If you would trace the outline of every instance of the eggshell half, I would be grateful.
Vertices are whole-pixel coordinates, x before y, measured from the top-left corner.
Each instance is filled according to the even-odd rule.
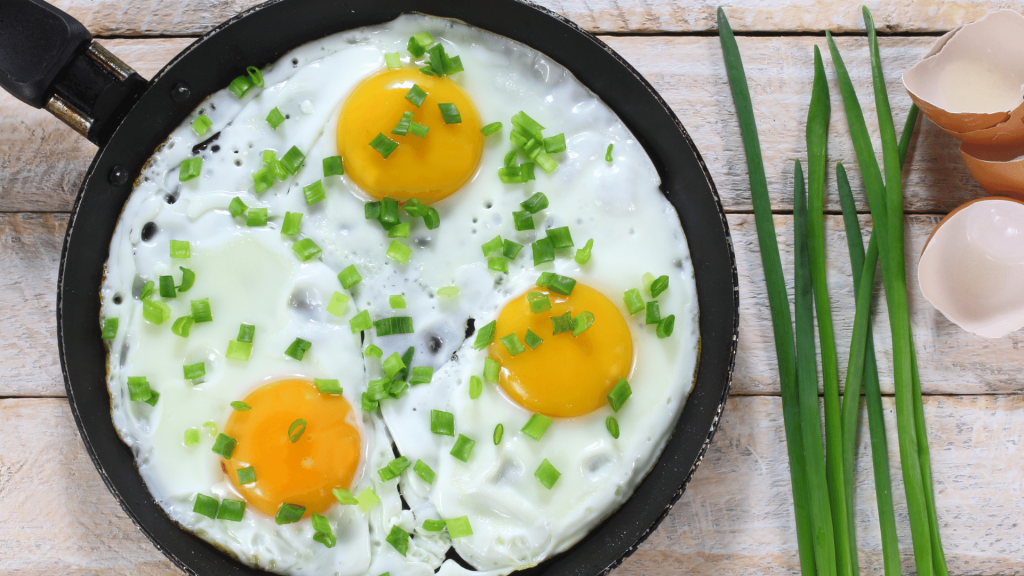
[[[953,30],[938,39],[921,61],[904,73],[903,82],[910,96],[926,116],[947,132],[964,142],[981,145],[1005,145],[1024,144],[1024,57],[1024,16],[1013,10],[1000,10],[991,13],[977,21]]]
[[[987,192],[996,195],[1008,195],[1020,200],[1024,200],[1024,145],[1006,147],[984,146],[962,143],[960,150],[961,155],[971,173]]]
[[[1006,198],[983,198],[965,204],[944,218],[934,230],[923,251],[918,268],[919,285],[924,296],[951,321],[966,330],[988,338],[998,338],[1024,327],[1024,202]]]

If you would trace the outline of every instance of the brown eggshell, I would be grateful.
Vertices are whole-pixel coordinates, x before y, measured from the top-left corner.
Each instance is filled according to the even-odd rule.
[[[1024,145],[1005,147],[982,146],[964,143],[960,147],[961,156],[971,173],[987,192],[994,195],[1003,195],[1010,196],[1019,200],[1024,200]]]

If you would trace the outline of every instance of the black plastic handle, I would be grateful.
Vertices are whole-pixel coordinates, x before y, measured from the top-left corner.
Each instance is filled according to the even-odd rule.
[[[0,0],[0,86],[22,101],[36,108],[45,108],[94,143],[104,145],[125,116],[147,87],[147,82],[121,61],[93,40],[88,30],[72,17],[42,0]]]

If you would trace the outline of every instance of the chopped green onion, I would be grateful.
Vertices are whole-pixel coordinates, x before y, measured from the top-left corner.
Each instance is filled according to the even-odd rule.
[[[407,49],[414,57],[418,58],[422,56],[427,48],[434,44],[434,40],[428,32],[424,31],[415,34],[410,38]]]
[[[657,301],[651,301],[646,303],[646,315],[645,324],[649,325],[659,323],[661,319],[659,304]]]
[[[393,226],[388,230],[388,238],[408,238],[411,231],[411,227],[410,223],[400,223]]]
[[[353,264],[348,266],[337,275],[340,282],[345,289],[349,289],[360,282],[362,278]]]
[[[651,297],[656,298],[666,290],[667,290],[669,283],[669,277],[666,275],[664,275],[659,277],[651,283],[650,289]]]
[[[103,339],[113,339],[116,335],[119,321],[118,318],[106,318],[103,322],[101,337]]]
[[[174,334],[181,337],[188,337],[189,335],[190,329],[194,322],[193,318],[190,316],[184,316],[175,320],[171,329]]]
[[[532,313],[537,314],[551,309],[551,302],[548,294],[543,292],[532,291],[527,294],[527,300]]]
[[[564,314],[557,316],[551,316],[550,318],[553,324],[553,335],[557,335],[559,334],[573,331],[573,324],[570,311],[566,311]]]
[[[418,123],[414,121],[409,122],[408,132],[411,134],[420,138],[424,138],[428,135],[430,128],[424,125]]]
[[[435,477],[435,473],[426,463],[419,459],[413,467],[413,471],[429,484],[433,483]]]
[[[655,278],[652,274],[648,272],[643,275],[642,280],[644,290],[650,295],[651,293],[651,288],[655,279]]]
[[[204,114],[197,117],[191,124],[193,131],[199,136],[203,136],[209,129],[212,125],[212,121]]]
[[[220,432],[217,436],[212,449],[213,452],[227,459],[230,459],[236,445],[236,440]]]
[[[194,158],[182,161],[179,170],[179,181],[183,182],[194,179],[200,175],[200,173],[203,161],[201,157]]]
[[[413,111],[405,111],[395,127],[392,129],[391,134],[403,136],[408,134],[410,125],[412,121],[413,115]]]
[[[494,340],[496,327],[496,321],[492,321],[479,329],[474,342],[474,349],[479,350],[489,345]]]
[[[555,467],[545,458],[540,465],[534,474],[538,479],[546,488],[551,489],[557,481],[561,475]]]
[[[445,521],[450,538],[457,538],[471,536],[473,533],[468,516],[463,516],[461,517],[449,519]]]
[[[382,362],[382,367],[385,373],[389,378],[393,378],[400,371],[406,367],[397,351],[395,352]]]
[[[190,305],[192,314],[190,315],[195,323],[209,322],[213,320],[208,297],[200,300],[191,300]]]
[[[593,245],[593,239],[589,239],[583,248],[577,250],[575,254],[574,259],[578,264],[583,265],[587,264],[591,257],[591,252]]]
[[[248,208],[246,204],[242,201],[240,197],[234,197],[229,204],[229,211],[232,217],[236,217],[241,215],[246,212]]]
[[[527,345],[532,349],[536,349],[539,345],[543,343],[543,340],[529,329],[527,329],[524,340]]]
[[[548,229],[546,232],[547,238],[550,239],[553,245],[556,249],[573,247],[573,243],[568,226],[563,226],[563,227]]]
[[[191,270],[187,268],[178,266],[182,273],[182,282],[177,288],[177,292],[180,293],[187,292],[193,285],[195,281],[195,273]]]
[[[481,395],[483,386],[483,382],[479,377],[474,375],[475,376],[471,376],[469,386],[469,397],[475,400]]]
[[[267,123],[274,129],[276,130],[277,127],[285,121],[285,116],[281,113],[277,107],[274,107],[270,112],[266,118]]]
[[[430,57],[430,68],[440,76],[453,74],[464,71],[460,55],[452,57],[447,55],[442,44],[439,43],[427,50]]]
[[[343,160],[341,156],[333,156],[329,157],[326,157],[322,160],[323,174],[325,178],[334,175],[343,175],[344,171]]]
[[[297,147],[293,146],[285,154],[281,159],[280,162],[288,173],[289,174],[294,175],[303,164],[305,159],[304,155]]]
[[[303,214],[299,213],[286,212],[281,229],[281,235],[296,235],[300,232],[300,227]]]
[[[149,399],[153,393],[146,377],[128,377],[127,381],[127,385],[129,392],[130,401],[145,401]]]
[[[256,193],[260,193],[271,187],[275,181],[275,176],[272,170],[269,168],[264,167],[252,173]]]
[[[398,147],[398,143],[388,138],[381,132],[370,141],[369,146],[371,147],[381,154],[383,158],[387,159],[394,150]]]
[[[383,354],[382,350],[376,345],[371,344],[366,347],[364,351],[364,356],[369,357],[381,358]]]
[[[336,544],[336,538],[333,533],[329,520],[324,516],[314,512],[311,515],[311,522],[315,532],[313,538],[315,541],[319,542],[329,548],[333,548]]]
[[[303,358],[305,353],[309,351],[311,347],[311,342],[305,340],[297,337],[288,347],[285,352],[285,355],[301,361]]]
[[[543,143],[545,151],[550,154],[564,152],[566,148],[565,134],[563,133],[553,136],[544,138]]]
[[[187,447],[198,445],[200,442],[200,434],[198,429],[194,428],[184,430],[184,445]]]
[[[229,404],[234,410],[239,412],[248,411],[252,409],[249,405],[242,401],[234,401]]]
[[[457,107],[454,103],[442,103],[438,105],[444,122],[446,124],[454,124],[461,123],[462,119]]]
[[[552,273],[543,273],[538,280],[537,285],[548,288],[551,291],[558,294],[567,296],[571,294],[576,284],[576,280],[568,277]]]
[[[527,211],[515,211],[513,214],[515,230],[520,231],[534,230],[534,222],[532,214]]]
[[[358,505],[359,501],[348,489],[340,488],[335,488],[331,492],[341,505]]]
[[[247,467],[236,469],[237,480],[240,485],[247,485],[256,482],[256,476],[255,469],[251,466]]]
[[[219,504],[215,498],[201,494],[197,494],[193,509],[193,512],[206,516],[211,519],[215,519],[216,517]]]
[[[520,111],[512,117],[511,122],[514,128],[534,139],[538,141],[543,141],[542,130],[545,128],[537,122],[523,111]]]
[[[525,162],[519,165],[520,171],[520,177],[522,182],[524,183],[535,179],[535,169],[534,171],[535,163],[533,162]]]
[[[440,217],[438,211],[432,207],[428,207],[427,214],[423,217],[424,223],[429,230],[435,229],[439,226],[440,222]]]
[[[146,300],[152,296],[154,289],[154,285],[155,285],[153,281],[146,281],[140,291],[139,299]]]
[[[409,383],[411,385],[427,384],[432,381],[433,371],[433,367],[427,366],[419,366],[411,368]]]
[[[403,557],[406,556],[408,548],[409,534],[397,525],[393,525],[386,539],[386,541],[393,546],[395,550],[399,552]]]
[[[630,315],[634,315],[646,308],[639,290],[634,288],[624,292],[624,302]]]
[[[312,205],[327,198],[322,184],[321,180],[317,180],[312,183],[303,187],[303,191],[306,199],[307,205]]]
[[[488,266],[489,270],[499,272],[508,273],[508,260],[503,257],[492,257],[488,259]]]
[[[512,356],[515,356],[525,351],[525,348],[518,338],[515,333],[510,333],[510,334],[499,339],[500,341]]]
[[[607,416],[605,424],[606,424],[606,428],[610,434],[614,439],[618,439],[620,434],[619,425],[616,419],[611,416]]]
[[[539,441],[543,436],[552,423],[552,419],[542,414],[534,413],[520,431],[535,440]]]
[[[594,321],[594,316],[590,311],[585,311],[573,318],[573,328],[572,333],[573,337],[577,337],[591,327]]]
[[[399,223],[399,206],[398,201],[392,198],[386,197],[382,200],[380,213],[377,219],[385,230],[389,229]]]
[[[409,467],[410,463],[407,457],[403,456],[399,456],[399,457],[391,461],[384,467],[378,470],[378,474],[382,482],[386,482],[399,477],[403,471]]]
[[[244,361],[248,361],[250,357],[252,349],[252,343],[242,342],[233,340],[229,342],[225,357],[229,359]]]
[[[502,246],[502,255],[509,260],[514,260],[522,249],[523,245],[517,243],[511,240],[505,239]]]
[[[613,158],[612,153],[614,144],[609,144],[607,149],[606,152],[605,158],[606,162],[613,162]]]
[[[518,153],[519,153],[517,149],[513,149],[508,152],[505,156],[503,162],[503,167],[507,168],[514,167],[517,157]]]
[[[445,528],[446,524],[444,520],[427,519],[422,523],[422,528],[427,531],[434,532],[439,532]]]
[[[207,421],[202,424],[203,427],[206,428],[211,438],[215,438],[218,433],[217,429],[217,425],[212,421]]]
[[[143,317],[151,323],[159,325],[170,318],[171,311],[168,305],[160,301],[143,300]]]
[[[259,69],[253,66],[249,66],[246,70],[252,82],[255,86],[262,87],[264,86],[264,80],[261,73]]]
[[[353,334],[369,329],[373,327],[373,323],[367,310],[363,310],[349,320],[350,326]]]
[[[455,444],[451,450],[450,454],[461,461],[468,462],[472,450],[476,442],[464,435],[460,434],[457,439]]]
[[[206,375],[204,362],[199,362],[197,363],[183,366],[183,371],[184,379],[189,380],[195,380],[201,378]]]
[[[175,284],[172,276],[159,276],[159,293],[162,298],[175,298],[176,296]]]
[[[190,258],[190,245],[189,241],[170,240],[170,258],[185,259]]]
[[[449,436],[454,436],[454,414],[445,411],[433,410],[432,408],[430,415],[430,422],[431,432],[435,434]]]
[[[420,107],[424,101],[427,93],[421,89],[418,85],[414,84],[404,97],[415,106]]]
[[[358,505],[363,512],[366,512],[372,509],[378,504],[380,503],[380,499],[371,487],[367,487],[357,496]]]
[[[401,55],[397,52],[393,52],[391,53],[386,53],[384,55],[387,68],[392,69],[401,69]]]
[[[314,384],[320,394],[343,394],[343,390],[338,379],[324,379],[314,378]]]
[[[288,436],[291,443],[296,443],[302,436],[307,426],[306,420],[302,419],[297,419],[292,422],[288,429]]]
[[[429,211],[430,208],[417,199],[413,198],[406,201],[400,206],[406,213],[415,218],[425,217]]]
[[[252,208],[247,211],[246,226],[253,227],[264,226],[267,224],[268,212],[268,208]]]
[[[674,322],[675,318],[673,314],[663,318],[659,322],[656,329],[656,335],[660,338],[665,338],[671,336],[674,328]]]
[[[280,525],[294,523],[299,521],[305,513],[305,507],[287,503],[282,503],[276,515],[275,520],[276,524]]]
[[[332,296],[326,307],[326,311],[338,317],[342,316],[349,301],[350,301],[350,297],[339,292],[335,291]]]
[[[502,124],[499,120],[499,122],[493,122],[482,127],[480,132],[485,136],[489,136],[501,130],[502,128]]]
[[[412,249],[394,239],[391,243],[386,253],[386,256],[402,264],[406,264],[411,256],[412,252]]]
[[[493,383],[498,383],[500,374],[501,364],[488,357],[485,360],[484,370],[483,375],[486,380]]]
[[[262,161],[266,164],[271,164],[277,160],[275,151],[271,149],[267,149],[262,152],[262,157],[261,155]]]
[[[315,257],[321,253],[322,249],[310,238],[303,238],[303,239],[296,241],[292,246],[293,251],[300,260],[305,262]]]
[[[498,170],[498,175],[501,182],[507,184],[521,183],[525,182],[522,176],[522,172],[521,167],[509,166],[507,167],[503,167]]]
[[[614,412],[618,412],[626,401],[631,395],[631,389],[628,381],[624,378],[620,378],[618,382],[608,394],[607,399]]]
[[[531,246],[533,255],[533,261],[535,266],[548,262],[551,262],[555,260],[554,247],[550,238],[545,237],[533,242]]]
[[[152,391],[150,397],[144,401],[152,407],[155,407],[160,395],[157,391]]]
[[[388,317],[377,320],[373,322],[378,337],[389,336],[397,334],[411,334],[414,332],[413,325],[413,321],[411,317],[403,316],[396,316],[394,317]]]
[[[248,76],[238,76],[229,85],[229,91],[233,93],[239,100],[253,87],[253,83]]]
[[[459,291],[458,287],[454,286],[441,287],[443,288],[438,289],[437,293],[442,296],[447,296],[449,297],[458,295]]]
[[[548,207],[549,203],[548,199],[544,193],[540,192],[536,192],[529,198],[520,204],[523,209],[530,214],[534,214]]]
[[[499,445],[503,436],[503,424],[499,423],[496,426],[492,435],[492,439],[495,446]]]
[[[484,256],[487,257],[502,253],[503,249],[503,242],[500,235],[486,242],[481,246]]]

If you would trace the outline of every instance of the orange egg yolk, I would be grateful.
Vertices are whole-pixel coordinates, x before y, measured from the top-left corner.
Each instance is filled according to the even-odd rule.
[[[497,317],[495,339],[489,349],[490,356],[502,365],[498,383],[513,400],[526,409],[552,417],[571,417],[586,414],[605,404],[607,394],[621,378],[627,378],[633,363],[633,346],[628,325],[616,306],[597,290],[577,283],[570,296],[562,296],[537,287],[528,291],[548,294],[552,309],[536,314],[532,313],[525,293],[508,303]],[[570,331],[554,335],[552,317],[561,315],[568,311],[574,317],[587,310],[595,316],[590,328],[575,338]],[[513,356],[498,339],[512,333],[523,343],[528,329],[544,340],[533,350],[524,344],[525,351]]]
[[[335,500],[330,490],[337,488],[349,488],[359,465],[361,446],[360,435],[355,423],[357,416],[343,396],[320,394],[310,380],[288,379],[262,386],[243,400],[252,410],[232,412],[223,433],[235,439],[237,443],[230,460],[222,460],[225,473],[249,505],[269,516],[275,516],[282,503],[305,506],[307,515],[312,512],[323,513]],[[239,485],[237,469],[253,466],[256,478],[254,483]],[[289,429],[298,418],[306,421],[306,428],[294,443],[289,436]]]
[[[347,174],[361,190],[378,200],[386,196],[402,201],[414,198],[429,204],[445,198],[456,191],[473,176],[479,163],[483,147],[480,117],[472,101],[460,87],[447,77],[430,77],[411,67],[377,73],[361,82],[347,99],[341,110],[337,131],[337,145]],[[412,134],[396,135],[391,133],[407,110],[413,112],[413,120],[430,130],[424,138]],[[398,143],[397,148],[386,158],[369,144],[380,133]],[[461,123],[445,124],[438,106],[442,102],[455,104],[461,117]],[[415,84],[428,94],[418,108],[405,97]]]

